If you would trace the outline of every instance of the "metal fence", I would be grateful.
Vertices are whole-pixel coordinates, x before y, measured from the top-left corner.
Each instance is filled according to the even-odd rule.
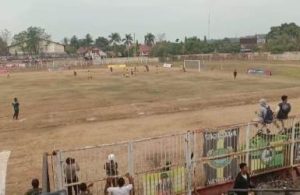
[[[69,194],[76,189],[79,183],[94,184],[92,188],[93,194],[105,194],[107,184],[114,185],[113,179],[129,173],[134,177],[134,190],[135,194],[151,195],[161,194],[163,192],[168,192],[165,194],[191,194],[193,190],[207,187],[233,181],[239,170],[238,167],[239,163],[246,162],[253,173],[257,175],[279,169],[291,167],[300,164],[300,117],[291,117],[287,120],[283,121],[275,121],[271,124],[265,125],[254,123],[227,126],[218,128],[197,130],[184,133],[151,138],[114,144],[88,147],[76,149],[56,151],[54,155],[49,156],[49,176],[52,189],[58,190],[70,188]],[[106,170],[111,161],[107,158],[110,154],[114,154],[115,158],[113,162],[117,162],[117,172],[113,170]],[[67,163],[67,158],[76,160],[75,162]],[[67,174],[68,170],[77,170],[73,172]],[[71,177],[76,178],[71,181],[66,179]]]

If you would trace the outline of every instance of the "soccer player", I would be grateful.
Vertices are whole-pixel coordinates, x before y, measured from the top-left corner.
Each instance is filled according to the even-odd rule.
[[[237,71],[238,70],[234,69],[233,76],[234,76],[234,80],[236,80],[237,75]]]
[[[19,105],[20,105],[17,98],[14,98],[14,102],[12,104],[14,111],[13,119],[18,120],[19,112]]]

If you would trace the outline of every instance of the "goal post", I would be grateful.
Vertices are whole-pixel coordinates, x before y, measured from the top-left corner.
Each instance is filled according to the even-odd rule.
[[[184,68],[187,70],[191,69],[194,70],[198,70],[198,72],[201,72],[201,61],[199,60],[184,60]]]

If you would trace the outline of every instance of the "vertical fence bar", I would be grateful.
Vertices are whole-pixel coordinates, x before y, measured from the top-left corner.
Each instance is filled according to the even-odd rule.
[[[291,142],[290,157],[290,165],[293,166],[294,166],[294,154],[295,150],[294,152],[295,144],[295,119],[294,117],[292,124],[292,129]]]
[[[192,168],[191,151],[192,144],[191,137],[192,139],[191,132],[187,132],[186,137],[186,161],[187,177],[187,195],[191,195],[192,193]]]
[[[133,146],[132,142],[129,142],[128,145],[128,171],[132,177],[134,174],[134,161]]]
[[[250,135],[251,125],[249,122],[246,129],[246,162],[248,165],[249,167],[251,164],[249,161],[249,160],[250,152],[249,154],[250,146],[249,141],[250,141],[249,137]]]
[[[42,176],[42,190],[43,194],[45,192],[50,192],[50,183],[49,174],[48,167],[49,169],[48,159],[48,155],[49,154],[45,153],[43,155],[43,161]]]
[[[59,151],[57,151],[56,157],[57,163],[56,161],[57,166],[57,170],[55,171],[57,171],[56,176],[57,174],[57,186],[56,184],[57,189],[55,190],[62,190],[64,188],[63,183],[63,163],[61,155],[61,152]]]

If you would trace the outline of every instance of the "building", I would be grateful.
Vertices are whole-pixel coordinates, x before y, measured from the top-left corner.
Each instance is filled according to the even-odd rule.
[[[139,45],[139,55],[142,56],[149,56],[152,48],[149,46],[144,44],[140,44],[142,45]]]
[[[84,57],[93,59],[98,58],[99,58],[103,59],[107,57],[107,54],[100,49],[96,47],[81,47],[77,50],[77,54]]]
[[[65,45],[64,45],[60,43],[49,40],[40,40],[38,50],[39,54],[54,55],[60,55],[65,54]],[[8,47],[8,50],[11,55],[25,55],[30,54],[23,48],[26,48],[28,41],[25,41],[20,43],[12,45]]]
[[[262,48],[266,43],[266,35],[253,35],[255,36],[250,36],[242,37],[240,38],[240,42],[241,52],[252,52],[257,49]]]

